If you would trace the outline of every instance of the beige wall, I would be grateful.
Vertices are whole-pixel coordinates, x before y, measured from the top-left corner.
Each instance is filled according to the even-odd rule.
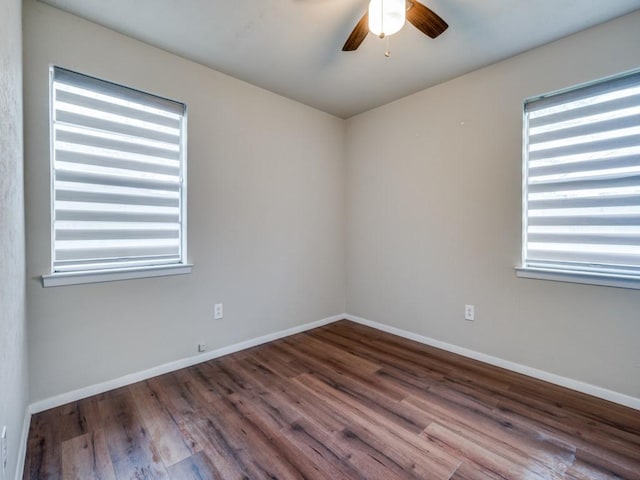
[[[26,185],[27,201],[27,271],[32,397],[35,401],[196,354],[196,344],[203,341],[213,349],[344,312],[344,121],[263,90],[103,28],[33,0],[24,1]],[[39,277],[50,270],[50,251],[48,69],[51,63],[185,102],[188,106],[188,226],[189,256],[195,267],[190,275],[43,289]],[[213,321],[213,303],[224,302],[225,320]]]
[[[521,135],[522,99],[640,66],[640,11],[488,67],[353,118],[347,123],[347,309],[349,313],[501,358],[640,398],[640,291],[516,278],[514,269],[521,257]],[[476,305],[476,322],[463,320],[464,303]]]
[[[542,370],[640,397],[640,295],[638,291],[516,278],[514,268],[520,259],[521,109],[523,98],[640,66],[639,12],[470,74],[345,121],[330,116],[105,29],[32,0],[24,0],[27,233],[27,272],[32,402],[195,354],[196,343],[205,341],[211,349],[341,313],[349,313]],[[189,255],[195,266],[192,275],[43,289],[39,278],[50,266],[49,196],[48,65],[55,64],[186,102],[189,106]],[[464,303],[475,304],[477,320],[471,324],[462,319]],[[213,303],[225,302],[225,320],[212,321]]]
[[[0,0],[0,241],[0,428],[7,426],[7,450],[8,456],[7,479],[14,478],[23,423],[28,397],[25,297],[25,267],[23,187],[22,112],[21,0]]]

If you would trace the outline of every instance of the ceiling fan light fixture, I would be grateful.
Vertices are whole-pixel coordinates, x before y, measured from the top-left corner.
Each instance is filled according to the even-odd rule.
[[[369,26],[369,30],[376,35],[382,37],[397,33],[404,25],[406,18],[406,0],[371,0],[369,4],[368,16]]]

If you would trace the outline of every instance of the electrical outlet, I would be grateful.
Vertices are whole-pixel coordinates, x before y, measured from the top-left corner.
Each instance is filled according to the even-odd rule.
[[[198,352],[205,352],[206,350],[206,344],[204,343],[199,343],[197,347],[198,348]]]
[[[475,319],[475,309],[474,305],[465,305],[465,311],[464,316],[465,320],[472,321],[476,320]]]
[[[7,446],[7,427],[3,425],[0,440],[0,448],[1,462],[0,475],[0,479],[6,479],[6,473],[8,457]]]
[[[221,304],[215,304],[214,307],[214,319],[218,320],[223,318],[223,304],[219,303]]]

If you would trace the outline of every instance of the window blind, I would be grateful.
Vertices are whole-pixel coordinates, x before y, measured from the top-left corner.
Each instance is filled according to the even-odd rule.
[[[52,109],[52,239],[53,272],[87,271],[176,264],[183,263],[185,218],[184,203],[185,159],[185,105],[142,92],[53,66],[51,87]]]
[[[640,276],[640,71],[568,91],[525,102],[525,175],[524,266],[576,272]]]

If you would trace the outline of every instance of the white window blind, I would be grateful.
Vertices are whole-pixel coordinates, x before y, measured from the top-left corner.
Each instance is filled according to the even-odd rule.
[[[525,102],[525,135],[524,230],[523,267],[626,277],[640,277],[640,71]]]
[[[184,192],[185,170],[185,105],[180,103],[53,66],[51,84],[52,118],[52,272],[84,272],[182,264],[185,258],[185,203]]]

